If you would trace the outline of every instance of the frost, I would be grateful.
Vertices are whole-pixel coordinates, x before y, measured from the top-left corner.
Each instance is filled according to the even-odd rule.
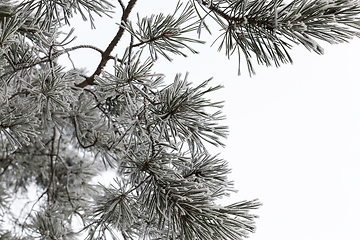
[[[179,27],[176,28],[171,30],[171,34],[174,35],[179,35],[180,34],[182,29]]]
[[[308,42],[311,43],[313,49],[318,52],[322,54],[324,54],[324,50],[317,42],[310,38],[307,38]]]
[[[327,42],[331,44],[337,44],[337,42],[331,39],[328,39]]]
[[[317,45],[316,48],[321,54],[324,54],[324,49],[319,45]]]
[[[312,49],[318,53],[323,54],[324,54],[324,50],[316,41],[311,38],[300,34],[295,32],[295,35],[305,43],[307,43]]]
[[[298,31],[300,31],[302,33],[307,30],[307,26],[302,20],[300,23],[296,25],[299,29]]]
[[[332,15],[328,15],[331,20],[329,21],[336,22],[337,22],[336,17],[334,14],[330,14]]]
[[[66,2],[65,7],[66,10],[69,11],[71,10],[71,6],[70,2]]]
[[[274,9],[275,15],[274,19],[275,23],[275,28],[279,27],[278,26],[278,11],[276,7],[276,4],[275,6],[275,11]]]
[[[296,15],[295,13],[294,18],[297,19],[301,18],[302,15],[299,13],[297,14]]]
[[[244,20],[243,21],[244,26],[246,24],[248,24],[248,19],[245,17],[243,17]]]
[[[306,30],[307,29],[307,25],[302,21],[300,22],[300,26]]]
[[[320,0],[319,2],[321,3],[328,4],[334,3],[334,0]]]
[[[236,33],[241,35],[242,33],[243,32],[239,29],[236,29],[235,32]]]
[[[333,4],[328,3],[326,4],[320,8],[319,9],[320,11],[324,11],[330,8],[335,8],[336,6],[336,5],[332,3]]]

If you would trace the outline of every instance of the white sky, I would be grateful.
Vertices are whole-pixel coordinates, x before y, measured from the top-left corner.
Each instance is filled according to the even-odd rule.
[[[294,65],[284,65],[279,68],[267,68],[256,65],[256,75],[250,78],[245,67],[242,68],[243,76],[237,76],[237,61],[236,56],[229,61],[222,53],[216,53],[217,45],[211,48],[209,46],[219,33],[214,29],[213,36],[204,35],[207,45],[198,47],[201,55],[191,55],[187,58],[174,56],[174,62],[159,61],[155,67],[166,74],[170,82],[176,73],[190,72],[189,80],[196,84],[214,76],[213,85],[221,84],[225,86],[213,99],[226,101],[224,110],[230,130],[230,137],[226,140],[227,148],[218,150],[222,157],[228,160],[233,170],[231,177],[234,181],[239,192],[223,202],[230,203],[247,199],[259,198],[263,205],[261,209],[255,212],[261,216],[257,221],[257,232],[251,235],[250,240],[322,240],[359,240],[360,208],[360,196],[359,192],[360,180],[360,95],[359,64],[357,60],[360,53],[360,41],[356,39],[347,44],[335,45],[323,44],[326,54],[321,56],[308,52],[304,47],[296,47],[291,53],[294,61]],[[118,30],[113,20],[105,23],[101,21],[96,22],[97,29],[90,32],[87,24],[77,30],[78,44],[91,44],[104,49]],[[141,16],[159,12],[169,13],[173,11],[169,0],[156,0],[151,1],[139,0],[132,17],[139,11]],[[92,74],[99,59],[98,52],[88,56],[89,50],[79,50],[80,55],[70,54],[77,67],[87,67]]]

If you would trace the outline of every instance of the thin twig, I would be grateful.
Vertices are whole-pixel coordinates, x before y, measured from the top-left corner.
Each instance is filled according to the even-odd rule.
[[[132,192],[137,189],[151,177],[151,175],[148,175],[145,179],[141,181],[138,185],[124,193],[124,195],[126,195]]]
[[[118,0],[119,3],[124,13],[125,9],[125,6],[121,0]]]
[[[153,42],[159,39],[164,38],[168,35],[172,34],[171,32],[167,31],[168,32],[164,32],[157,36],[153,37],[148,40],[144,41],[140,41],[139,43],[133,45],[132,47],[138,47],[147,43]]]
[[[0,79],[2,79],[7,76],[15,73],[21,70],[27,69],[35,66],[40,64],[49,62],[49,56],[48,56],[41,58],[37,61],[30,64],[22,64],[14,67],[16,68],[11,71],[7,72],[0,76]],[[71,51],[77,50],[78,49],[87,48],[92,49],[102,54],[105,52],[95,46],[89,45],[78,45],[80,46],[76,46],[69,48],[65,49],[65,50],[53,53],[51,59],[52,60],[57,58],[63,54],[67,53],[67,54]],[[121,62],[121,60],[113,56],[109,55],[108,58],[114,60]]]
[[[68,58],[72,65],[73,69],[76,69],[75,65],[72,59],[71,58],[70,54],[68,51],[67,54]],[[65,48],[64,49],[65,51]]]
[[[133,45],[133,38],[134,38],[132,34],[131,37],[129,46],[128,61],[128,65],[130,66],[131,58],[132,51]],[[130,70],[130,69],[129,67],[129,72]]]
[[[75,134],[79,144],[83,149],[89,148],[95,146],[96,142],[97,144],[98,138],[95,138],[94,142],[88,145],[87,146],[82,143],[81,142],[78,135],[78,128],[77,123],[75,117],[72,117],[73,122],[75,130]]]
[[[54,58],[53,60],[52,55],[53,50],[52,52],[54,46],[52,45],[49,47],[48,58],[50,66],[51,75],[52,79],[52,81],[55,81],[55,77],[54,68],[56,66],[54,62],[53,63]]]
[[[113,39],[110,43],[105,51],[102,55],[102,58],[97,68],[93,74],[82,82],[78,84],[74,85],[81,88],[83,88],[89,85],[94,85],[94,77],[100,75],[100,74],[110,58],[110,54],[113,50],[122,37],[125,30],[125,28],[123,24],[127,22],[129,15],[135,4],[137,0],[130,0],[126,8],[123,13],[121,20],[121,24],[117,33]]]

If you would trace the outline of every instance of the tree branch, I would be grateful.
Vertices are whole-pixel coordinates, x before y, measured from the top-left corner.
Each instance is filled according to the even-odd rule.
[[[124,13],[125,9],[125,6],[121,0],[118,0],[119,3]]]
[[[113,39],[108,46],[104,53],[102,53],[102,58],[97,68],[93,74],[82,82],[78,84],[75,84],[75,86],[82,88],[86,87],[88,85],[94,85],[94,77],[100,75],[100,74],[110,58],[110,54],[122,37],[123,34],[125,30],[124,26],[122,24],[126,23],[128,19],[129,15],[135,4],[137,0],[130,0],[124,12],[123,13],[121,20],[121,24],[117,33]]]
[[[33,67],[40,64],[49,62],[57,58],[63,54],[68,53],[68,52],[83,48],[87,48],[92,49],[99,52],[99,53],[103,55],[104,53],[105,52],[95,46],[89,45],[78,45],[80,46],[76,46],[69,48],[65,49],[65,50],[53,53],[52,53],[51,57],[48,56],[41,58],[37,61],[30,64],[23,64],[19,66],[15,66],[12,71],[7,72],[0,76],[0,80],[7,76],[15,73],[21,70]],[[121,60],[113,56],[109,55],[108,58],[111,59],[121,62]]]

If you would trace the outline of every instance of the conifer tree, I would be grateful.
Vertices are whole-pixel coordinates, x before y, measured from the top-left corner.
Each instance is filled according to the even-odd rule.
[[[211,101],[206,94],[219,90],[222,86],[211,86],[210,80],[193,83],[187,82],[187,76],[177,75],[171,82],[162,75],[151,70],[155,61],[160,58],[170,59],[175,55],[185,56],[189,53],[197,53],[196,45],[202,43],[202,31],[212,31],[214,21],[221,30],[215,45],[228,56],[237,55],[239,62],[245,61],[250,74],[254,73],[254,63],[279,66],[283,63],[291,63],[290,50],[295,43],[319,54],[324,53],[318,42],[341,43],[359,35],[359,2],[346,0],[294,0],[288,4],[280,0],[183,0],[167,13],[135,18],[134,6],[142,1],[74,0],[27,0],[21,1],[1,0],[0,5],[0,213],[2,221],[0,227],[0,239],[205,239],[242,239],[255,230],[256,215],[251,211],[261,206],[257,199],[240,201],[226,206],[219,205],[217,200],[235,189],[227,177],[230,170],[226,161],[210,154],[207,149],[208,145],[223,146],[222,139],[227,136],[227,127],[220,124],[224,117],[221,111],[222,103]],[[72,18],[76,13],[95,27],[94,15],[111,16],[113,8],[118,8],[121,14],[118,30],[105,50],[89,45],[69,46],[73,39],[73,29],[64,34],[63,26],[72,24]],[[89,69],[90,75],[79,69],[67,69],[59,63],[58,58],[80,49],[99,52],[102,57],[96,69]],[[94,177],[110,168],[117,173],[113,184],[108,187],[93,182]],[[122,50],[113,50],[118,43],[124,43],[126,34],[130,40]],[[16,197],[36,196],[20,206]],[[200,38],[191,38],[190,32],[197,32]],[[113,66],[112,71],[105,71],[104,66]]]

